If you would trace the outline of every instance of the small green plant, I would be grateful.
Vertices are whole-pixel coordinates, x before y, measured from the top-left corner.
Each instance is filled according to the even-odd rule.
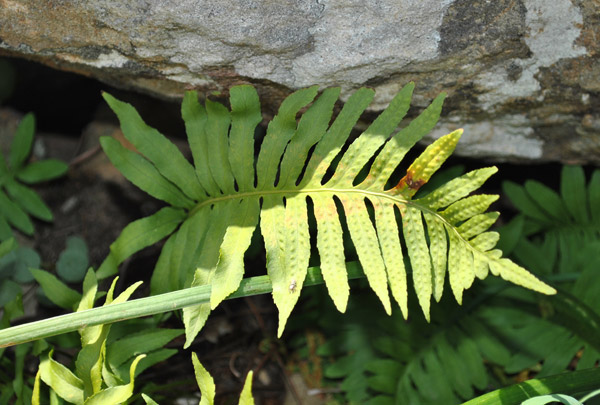
[[[36,193],[24,184],[34,184],[60,177],[67,171],[68,167],[65,163],[55,159],[50,159],[26,163],[32,149],[35,127],[35,120],[33,114],[27,114],[20,123],[11,145],[8,163],[0,152],[0,241],[9,238],[12,234],[11,226],[28,235],[33,235],[34,228],[30,216],[46,221],[51,221],[53,217],[52,212]]]
[[[34,344],[28,343],[20,345],[16,348],[12,359],[5,355],[6,349],[0,347],[0,368],[2,372],[0,375],[0,403],[7,403],[12,400],[22,403],[26,402],[31,397],[33,382],[28,380],[26,376],[25,369],[26,355],[31,352],[38,354],[45,346],[43,341],[39,341]],[[16,318],[23,315],[22,291],[19,285],[14,281],[7,278],[2,278],[0,286],[0,329],[6,328],[10,326],[10,322]],[[18,246],[13,237],[0,243],[0,260],[4,259],[16,250]]]
[[[115,404],[125,402],[133,395],[134,382],[137,376],[145,369],[172,356],[176,350],[162,348],[162,346],[181,334],[182,330],[162,329],[153,329],[109,339],[110,323],[98,326],[83,327],[79,331],[81,338],[81,349],[75,361],[75,373],[52,358],[52,349],[42,356],[33,391],[33,404],[41,404],[42,381],[51,388],[48,394],[50,402],[55,401],[57,396],[73,404]],[[83,283],[83,293],[77,307],[77,312],[91,309],[99,295],[95,273],[90,269]],[[117,304],[126,301],[141,283],[133,284],[117,297],[113,299],[116,278],[106,294],[104,306]],[[62,297],[58,294],[57,305],[63,305]],[[64,291],[69,288],[64,285],[60,288]]]

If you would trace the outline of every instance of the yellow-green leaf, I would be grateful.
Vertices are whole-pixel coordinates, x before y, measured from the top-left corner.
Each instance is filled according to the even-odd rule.
[[[194,353],[192,353],[192,361],[195,373],[195,377],[199,388],[201,393],[201,399],[199,405],[214,405],[215,387],[214,380],[208,372],[199,361],[198,356]]]
[[[301,172],[311,147],[321,139],[326,130],[330,120],[334,104],[338,97],[340,92],[340,88],[331,88],[324,91],[323,93],[303,115],[298,125],[296,132],[292,137],[286,149],[281,162],[279,180],[277,184],[279,188],[287,188],[294,187]]]
[[[316,194],[312,199],[317,226],[317,246],[320,257],[320,264],[321,270],[328,292],[336,307],[341,312],[345,312],[349,295],[350,288],[348,282],[345,261],[342,230],[336,205],[332,194]]]
[[[413,196],[420,187],[428,182],[433,173],[439,169],[444,161],[452,154],[464,130],[460,129],[438,139],[426,148],[424,152],[413,162],[407,170],[406,176],[402,178],[400,182],[396,187],[398,192]]]
[[[146,356],[142,354],[136,357],[130,367],[130,382],[127,384],[107,388],[93,395],[85,401],[85,405],[94,405],[117,404],[124,403],[133,395],[135,372],[138,362]]]
[[[446,93],[440,93],[434,100],[419,116],[412,120],[408,126],[394,135],[390,141],[386,143],[382,150],[377,156],[371,168],[369,175],[363,184],[364,187],[374,187],[380,189],[384,187],[393,171],[400,163],[408,151],[420,140],[433,129],[440,115],[443,102],[446,96]],[[415,84],[411,83],[402,90],[412,92],[414,85]]]
[[[426,222],[429,239],[429,245],[432,267],[432,271],[433,295],[435,300],[439,302],[442,296],[447,266],[447,255],[448,247],[446,231],[438,218],[430,213],[424,211],[423,215]]]
[[[444,207],[466,196],[478,188],[492,175],[497,172],[497,167],[489,167],[471,171],[450,181],[422,198],[415,201],[420,204],[436,209]]]
[[[378,297],[381,301],[387,313],[391,314],[391,307],[388,290],[387,275],[376,232],[367,211],[364,198],[362,195],[352,196],[340,194],[339,197],[343,205],[349,232],[369,284]]]
[[[169,174],[172,168],[164,168],[155,149],[145,157],[114,147],[133,161],[121,163],[126,169],[138,174],[140,184],[168,196],[174,206],[179,204],[184,218],[178,232],[167,240],[152,279],[152,290],[161,292],[194,285],[212,286],[211,306],[215,307],[238,287],[243,276],[243,260],[258,218],[266,250],[267,268],[279,314],[279,336],[302,290],[311,252],[309,221],[312,206],[317,228],[316,241],[322,273],[330,295],[339,310],[345,311],[349,293],[345,262],[342,224],[344,220],[368,281],[389,313],[391,309],[388,287],[407,317],[407,279],[403,250],[408,252],[414,285],[422,311],[429,318],[431,295],[439,302],[443,292],[446,272],[450,275],[450,285],[458,301],[476,277],[483,278],[489,273],[509,277],[516,282],[533,283],[525,275],[499,260],[503,254],[495,249],[498,234],[487,231],[497,218],[497,213],[485,212],[497,196],[471,196],[497,169],[493,167],[473,171],[449,181],[420,198],[413,198],[453,151],[463,131],[457,130],[433,142],[409,167],[405,175],[399,171],[400,162],[407,153],[436,124],[445,95],[438,96],[426,110],[397,132],[398,127],[409,107],[414,85],[410,82],[393,99],[383,113],[349,143],[352,128],[374,97],[373,90],[361,89],[349,97],[337,116],[333,119],[339,89],[325,89],[317,99],[317,86],[295,92],[283,102],[262,139],[258,133],[259,151],[255,162],[255,128],[261,118],[257,91],[246,85],[230,89],[230,109],[218,103],[206,100],[206,109],[199,104],[197,92],[187,92],[182,109],[195,166],[196,181],[206,193],[192,201],[183,201],[177,193],[190,195],[181,179]],[[197,306],[185,311],[186,345],[190,345],[210,312],[207,306]],[[135,171],[144,164],[153,175],[144,177]],[[133,124],[145,131],[138,116],[131,113]],[[164,140],[150,130],[154,147]],[[106,264],[115,270],[118,262],[112,254]],[[384,189],[392,178],[401,178],[396,187]],[[338,213],[339,201],[344,211]]]
[[[267,271],[272,284],[272,293],[274,301],[277,306],[279,314],[279,320],[278,337],[282,333],[284,325],[291,312],[294,303],[293,298],[289,296],[297,294],[289,290],[292,280],[291,270],[286,265],[286,259],[283,253],[283,247],[287,242],[287,236],[285,231],[281,224],[286,214],[286,210],[281,199],[269,196],[264,198],[261,213],[260,226],[265,245],[267,265]],[[297,281],[295,281],[297,287]]]
[[[282,103],[277,114],[269,124],[259,154],[257,162],[257,189],[272,188],[275,184],[276,177],[282,156],[287,144],[294,134],[296,130],[296,116],[299,110],[313,100],[317,93],[318,87],[314,86],[309,88],[300,90],[287,97]]]
[[[227,194],[233,193],[235,188],[234,185],[235,180],[233,174],[229,159],[228,138],[228,132],[231,118],[228,109],[219,103],[206,100],[207,121],[204,130],[206,133],[209,169],[212,176],[222,193]]]
[[[465,244],[454,231],[449,231],[448,233],[450,245],[448,256],[448,268],[450,285],[456,300],[459,304],[462,304],[462,297],[463,291],[471,285],[475,276],[472,254]]]
[[[400,308],[404,317],[407,318],[408,314],[407,299],[407,280],[397,222],[393,204],[383,199],[370,198],[375,210],[375,217],[378,239],[387,274],[387,279],[393,296]]]
[[[184,344],[184,349],[188,349],[204,325],[211,311],[210,303],[206,303],[183,308],[183,320],[185,327],[186,340]],[[191,285],[192,287],[209,284],[211,272],[201,269],[196,270],[194,278]]]
[[[329,129],[316,146],[307,165],[303,179],[300,186],[302,188],[308,185],[319,187],[331,163],[338,154],[349,136],[353,127],[363,112],[371,102],[374,96],[373,89],[361,88],[351,95],[344,105],[342,109]]]
[[[502,278],[513,283],[544,294],[556,294],[556,290],[552,287],[541,281],[539,279],[529,272],[508,259],[502,258],[503,259],[491,260],[489,263],[491,271],[495,274],[499,274]]]
[[[285,236],[282,252],[282,256],[285,269],[283,276],[273,280],[273,296],[279,312],[279,318],[278,337],[282,334],[288,318],[299,297],[307,271],[310,253],[310,246],[306,198],[302,195],[286,198],[286,206],[282,225],[280,218],[278,226],[284,228]]]
[[[75,375],[66,367],[52,359],[52,351],[47,356],[43,356],[39,366],[39,372],[41,380],[55,391],[60,397],[69,402],[78,405],[84,403],[84,397],[83,384],[82,380]]]
[[[229,224],[220,248],[219,259],[212,281],[211,302],[211,308],[214,309],[223,300],[238,288],[243,277],[244,269],[244,254],[250,245],[251,239],[258,222],[259,214],[259,200],[247,198],[240,201],[235,201],[232,206],[232,213],[229,219]]]
[[[247,375],[241,394],[240,393],[239,405],[255,405],[254,399],[252,395],[252,383],[253,373],[251,370]]]
[[[486,231],[491,226],[495,223],[499,215],[499,212],[488,212],[488,213],[476,215],[465,222],[458,227],[458,231],[464,239],[469,239]]]
[[[185,220],[176,233],[174,242],[171,248],[171,256],[169,261],[165,283],[161,288],[164,291],[173,291],[182,288],[187,287],[186,283],[192,276],[198,264],[199,257],[206,238],[217,238],[218,236],[211,227],[211,207],[205,206]],[[203,253],[208,255],[208,251]]]
[[[476,195],[464,198],[452,204],[448,208],[441,212],[441,215],[449,222],[454,225],[458,225],[459,223],[476,215],[485,212],[493,202],[498,199],[498,195]]]
[[[430,317],[430,301],[432,293],[432,274],[431,263],[428,248],[426,242],[421,212],[417,209],[410,206],[400,207],[403,221],[403,233],[413,271],[413,281],[418,300],[426,319],[429,321]]]

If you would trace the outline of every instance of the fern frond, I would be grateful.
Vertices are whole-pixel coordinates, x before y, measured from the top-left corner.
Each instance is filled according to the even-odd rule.
[[[535,180],[527,180],[523,187],[508,181],[503,183],[503,190],[527,221],[524,231],[528,234],[544,231],[564,232],[569,230],[594,239],[600,237],[600,170],[594,170],[586,188],[586,179],[583,169],[578,166],[564,166],[561,173],[560,194],[551,189],[547,186]]]
[[[403,261],[403,248],[409,255],[414,285],[423,312],[428,320],[431,296],[440,300],[447,271],[454,297],[460,304],[463,291],[471,286],[475,277],[484,278],[489,271],[517,284],[550,295],[554,290],[494,250],[496,235],[487,231],[499,214],[485,212],[495,196],[468,197],[497,169],[490,168],[473,171],[451,181],[422,198],[412,198],[453,151],[463,131],[458,130],[435,141],[408,168],[405,176],[392,188],[385,188],[405,154],[436,124],[445,95],[438,96],[427,109],[402,130],[394,132],[408,110],[414,86],[412,82],[404,88],[365,131],[348,144],[352,128],[373,98],[373,90],[361,89],[350,97],[331,124],[334,106],[340,89],[327,89],[317,98],[317,86],[297,91],[283,102],[278,113],[269,124],[254,165],[254,129],[261,119],[257,92],[250,86],[237,86],[230,90],[231,111],[221,104],[208,100],[203,108],[194,92],[187,92],[182,107],[195,168],[159,133],[145,125],[134,108],[105,94],[106,99],[121,121],[124,135],[142,154],[134,156],[117,142],[105,138],[103,145],[109,157],[128,179],[152,195],[187,212],[187,217],[165,246],[152,279],[154,293],[187,286],[200,281],[212,284],[211,307],[215,307],[238,287],[244,273],[243,259],[256,226],[260,226],[266,249],[267,269],[273,285],[273,298],[280,312],[279,336],[301,291],[309,261],[311,243],[307,224],[311,207],[318,224],[316,243],[328,291],[339,310],[346,309],[348,293],[340,217],[344,218],[368,282],[389,314],[391,307],[389,289],[407,317],[407,279]],[[120,237],[113,246],[111,254],[99,271],[101,278],[113,274],[122,258],[116,247],[122,244]],[[156,235],[169,236],[168,228],[164,227]],[[188,321],[203,318],[184,315]],[[298,122],[296,116],[308,106]],[[206,314],[196,308],[188,311]]]
[[[325,367],[324,374],[327,379],[342,379],[340,386],[348,403],[457,404],[474,396],[476,390],[484,390],[491,382],[483,360],[496,365],[503,365],[510,361],[510,352],[494,330],[486,329],[473,312],[461,311],[450,301],[433,309],[434,316],[430,324],[420,317],[407,324],[397,312],[390,317],[384,315],[370,298],[363,295],[358,302],[355,296],[351,298],[347,314],[342,317],[331,312],[331,306],[319,305],[319,318],[326,318],[328,322],[321,322],[325,333],[330,336],[319,352],[325,362],[334,361]]]

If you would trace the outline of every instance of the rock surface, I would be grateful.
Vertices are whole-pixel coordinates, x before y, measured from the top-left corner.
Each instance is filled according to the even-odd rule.
[[[414,105],[422,108],[441,90],[449,93],[442,121],[433,135],[438,136],[460,126],[466,130],[458,152],[464,155],[514,161],[554,161],[600,164],[600,4],[593,0],[463,0],[297,1],[241,0],[236,2],[183,0],[171,3],[160,0],[102,0],[90,2],[79,0],[0,0],[0,54],[30,58],[60,69],[78,72],[117,86],[138,90],[165,98],[180,98],[186,88],[208,93],[217,90],[225,91],[233,84],[248,82],[258,86],[265,109],[272,113],[281,100],[294,89],[314,84],[343,87],[343,98],[362,85],[378,90],[373,110],[381,110],[406,82],[416,81]]]

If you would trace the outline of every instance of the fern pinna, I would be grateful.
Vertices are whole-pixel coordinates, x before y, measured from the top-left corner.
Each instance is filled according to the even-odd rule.
[[[549,295],[556,291],[494,250],[499,234],[488,231],[499,215],[486,209],[498,196],[482,195],[468,196],[497,170],[493,167],[472,171],[449,182],[422,198],[412,199],[416,192],[452,153],[463,131],[459,129],[433,142],[408,168],[405,176],[390,189],[385,185],[407,152],[433,127],[439,117],[444,95],[438,96],[426,110],[403,129],[394,133],[409,107],[414,84],[406,85],[371,125],[344,149],[352,129],[372,100],[375,91],[364,88],[354,92],[329,126],[340,88],[325,89],[317,99],[317,86],[297,91],[284,100],[268,127],[255,163],[254,130],[262,119],[257,91],[247,84],[230,89],[230,109],[209,99],[202,107],[195,92],[187,92],[181,108],[194,163],[193,167],[172,143],[154,129],[147,126],[132,106],[105,94],[105,99],[118,116],[125,136],[141,154],[137,154],[109,137],[101,138],[102,147],[113,163],[132,182],[151,195],[170,204],[153,215],[129,224],[111,247],[111,253],[97,272],[100,278],[117,273],[117,266],[131,254],[168,236],[152,276],[153,294],[197,285],[211,284],[211,302],[184,310],[188,346],[206,320],[207,314],[238,287],[244,275],[243,257],[258,224],[266,247],[267,271],[273,286],[273,297],[279,311],[279,336],[297,300],[307,271],[311,247],[308,216],[309,198],[317,225],[316,245],[319,253],[321,270],[329,293],[339,311],[345,311],[349,294],[339,207],[343,207],[347,227],[367,279],[388,313],[392,310],[387,286],[407,317],[407,279],[403,256],[403,245],[410,260],[414,288],[425,317],[429,319],[431,297],[441,299],[446,271],[455,298],[460,304],[463,291],[471,286],[475,278],[486,278],[488,271],[509,281]],[[297,122],[300,110],[312,103]]]

